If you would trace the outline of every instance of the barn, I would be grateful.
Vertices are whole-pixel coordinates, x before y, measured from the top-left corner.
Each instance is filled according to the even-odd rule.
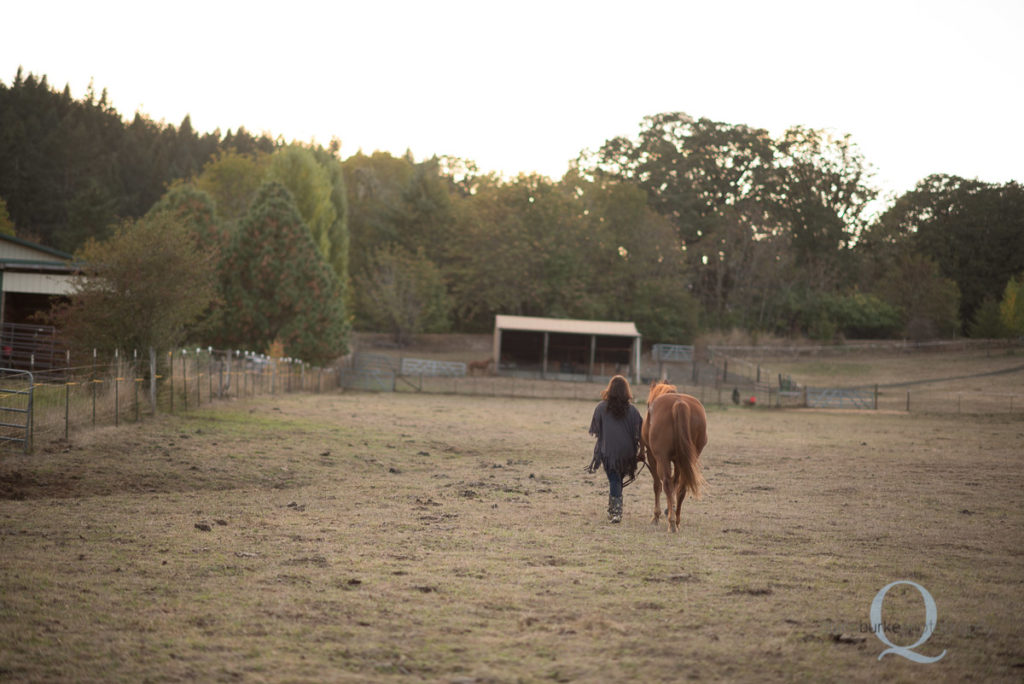
[[[604,380],[615,374],[622,374],[635,383],[640,383],[641,336],[633,322],[601,321],[498,315],[495,319],[493,350],[497,373],[504,376],[583,381]]]

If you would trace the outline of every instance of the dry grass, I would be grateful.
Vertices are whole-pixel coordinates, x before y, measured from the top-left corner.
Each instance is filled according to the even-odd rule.
[[[652,498],[648,474],[626,490],[625,522],[614,526],[603,521],[608,492],[602,475],[588,475],[590,402],[445,396],[338,394],[219,403],[192,414],[90,432],[70,446],[55,443],[31,456],[0,455],[0,679],[22,681],[640,681],[701,679],[743,681],[1019,681],[1024,673],[1024,511],[1022,507],[1024,422],[1009,416],[969,418],[735,410],[711,410],[706,470],[711,489],[701,502],[685,502],[680,534],[649,526]],[[882,586],[904,578],[926,586],[938,605],[938,625],[920,653],[947,656],[932,666],[880,654],[885,646],[866,630],[870,603]],[[886,598],[884,620],[902,625],[889,639],[909,645],[925,618],[920,596],[896,588]]]

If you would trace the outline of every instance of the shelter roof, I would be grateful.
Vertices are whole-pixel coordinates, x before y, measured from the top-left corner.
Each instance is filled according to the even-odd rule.
[[[609,336],[634,337],[640,336],[634,322],[600,321],[590,320],[562,319],[505,315],[495,315],[495,330],[511,330]]]

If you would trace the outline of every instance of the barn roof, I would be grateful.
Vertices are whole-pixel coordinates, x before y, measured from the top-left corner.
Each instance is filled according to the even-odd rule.
[[[73,257],[72,255],[58,250],[24,240],[11,235],[0,234],[0,263],[16,265],[36,265],[59,264],[66,267],[68,263]]]
[[[563,319],[502,315],[496,315],[495,320],[495,330],[511,330],[609,336],[636,337],[640,336],[634,322],[601,321],[589,320]]]
[[[0,292],[51,295],[67,295],[73,291],[72,275],[75,270],[71,254],[30,242],[10,235],[0,234]],[[3,318],[3,307],[0,305],[0,318]]]

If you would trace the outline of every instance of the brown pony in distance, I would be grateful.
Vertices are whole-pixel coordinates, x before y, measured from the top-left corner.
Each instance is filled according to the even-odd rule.
[[[468,362],[469,375],[473,375],[475,370],[478,370],[485,374],[486,374],[493,363],[493,359],[490,358],[481,360]]]
[[[648,399],[647,417],[642,426],[642,443],[648,456],[646,460],[652,475],[655,499],[653,523],[658,524],[661,515],[660,494],[665,490],[669,528],[672,532],[678,531],[681,504],[688,492],[698,499],[706,482],[700,472],[700,455],[707,442],[707,424],[705,411],[699,400],[689,395],[677,392],[676,386],[661,383],[652,383]]]

